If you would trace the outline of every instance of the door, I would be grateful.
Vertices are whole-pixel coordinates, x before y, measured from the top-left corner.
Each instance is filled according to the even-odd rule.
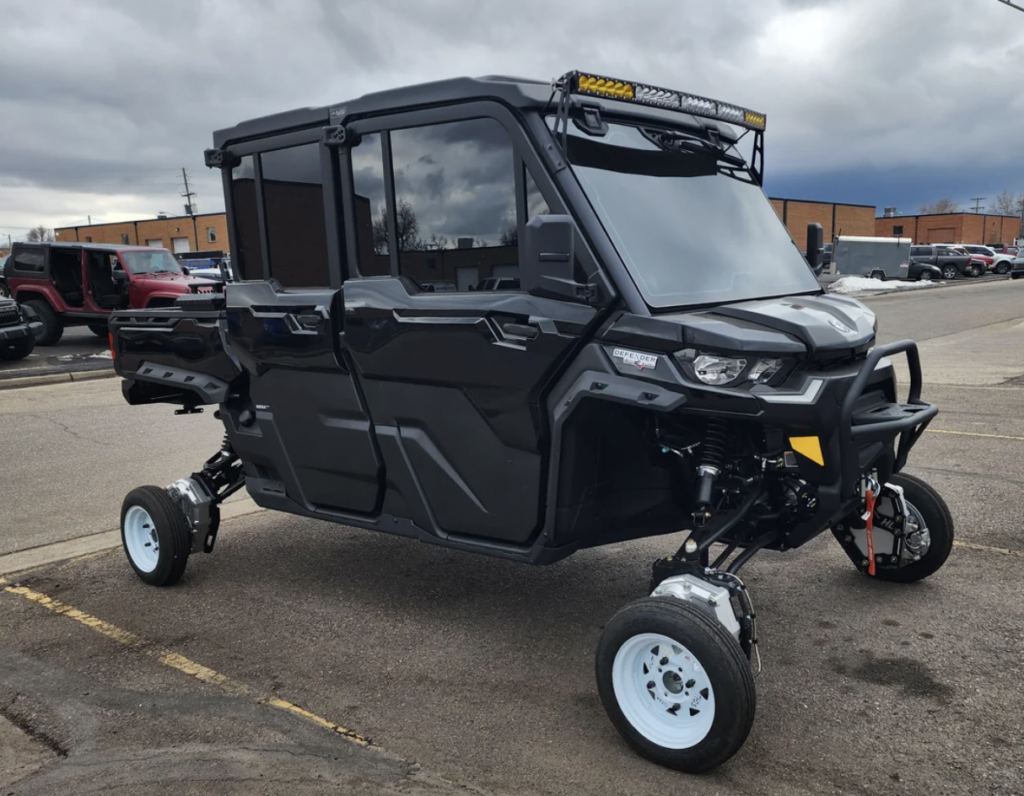
[[[173,237],[172,240],[173,253],[186,253],[190,251],[190,241],[188,237]]]
[[[387,474],[385,510],[408,517],[439,536],[458,535],[517,544],[527,543],[542,524],[549,438],[544,402],[545,390],[569,360],[580,337],[597,316],[597,309],[585,304],[534,297],[520,291],[473,291],[479,272],[499,266],[507,276],[518,276],[518,239],[531,207],[547,206],[527,198],[538,191],[524,163],[514,122],[496,111],[494,117],[451,120],[407,115],[411,123],[375,134],[361,131],[361,142],[350,151],[353,195],[346,197],[351,229],[376,240],[360,239],[349,246],[349,278],[344,285],[344,333],[369,410]],[[440,269],[446,276],[454,272],[459,291],[439,293],[419,290],[425,275]],[[379,258],[386,255],[391,267],[390,278],[352,276],[379,273]],[[396,225],[359,223],[360,216],[385,216],[398,219]],[[388,194],[386,174],[393,174],[393,193]],[[393,227],[399,235],[381,239]]]
[[[146,247],[154,247],[161,248],[163,247],[163,243],[162,239],[146,239]]]

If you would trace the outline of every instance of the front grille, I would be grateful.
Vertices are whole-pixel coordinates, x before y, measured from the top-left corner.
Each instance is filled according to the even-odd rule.
[[[22,318],[16,304],[4,307],[0,307],[0,326],[7,326],[16,325],[22,323]]]

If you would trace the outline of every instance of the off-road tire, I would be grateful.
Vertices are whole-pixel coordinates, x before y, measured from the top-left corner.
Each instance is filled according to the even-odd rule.
[[[26,306],[30,307],[36,314],[43,327],[42,332],[35,341],[39,346],[49,346],[56,345],[60,340],[64,331],[64,322],[45,299],[32,299],[22,303]]]
[[[756,706],[756,695],[751,667],[739,644],[725,628],[700,609],[675,597],[646,597],[627,605],[607,623],[599,641],[596,657],[596,673],[599,696],[612,723],[631,747],[640,755],[660,765],[690,773],[701,773],[719,766],[730,758],[742,747],[753,725]],[[687,748],[677,749],[659,745],[632,724],[623,712],[613,682],[613,669],[618,651],[633,639],[644,634],[659,634],[675,641],[694,655],[709,679],[714,693],[714,717],[710,728],[700,741]]]
[[[122,545],[131,566],[141,580],[150,585],[163,587],[172,586],[180,580],[186,568],[191,548],[191,531],[187,518],[165,489],[155,486],[142,486],[131,491],[123,501],[121,513],[121,533]],[[126,518],[130,510],[136,506],[142,507],[151,519],[159,550],[155,567],[148,570],[139,566],[133,558],[126,535]]]
[[[101,323],[92,323],[88,324],[88,330],[98,337],[105,339],[107,339],[109,334],[109,327],[106,321]]]
[[[0,361],[14,361],[23,359],[31,354],[34,349],[35,343],[34,337],[30,335],[27,337],[13,342],[0,344]]]
[[[899,473],[890,477],[890,483],[903,488],[905,498],[921,515],[929,530],[931,538],[929,550],[921,559],[898,569],[877,569],[875,577],[879,580],[903,583],[909,583],[921,580],[933,574],[941,568],[948,558],[952,550],[954,538],[954,524],[952,516],[946,503],[935,489],[921,479],[906,473]]]

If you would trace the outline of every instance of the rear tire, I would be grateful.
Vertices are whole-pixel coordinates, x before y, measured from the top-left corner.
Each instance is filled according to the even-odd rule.
[[[6,344],[0,345],[0,361],[15,361],[23,359],[31,354],[35,346],[34,336],[30,335],[28,337]]]
[[[88,324],[88,328],[92,333],[98,337],[106,339],[109,333],[109,328],[107,322],[101,323],[92,323]]]
[[[999,275],[1004,275],[1008,273],[1011,269],[1011,264],[1005,261],[1003,261],[995,265],[994,272]]]
[[[155,486],[143,486],[133,490],[125,497],[121,512],[121,531],[122,545],[131,566],[141,580],[153,586],[171,586],[178,582],[185,570],[191,548],[191,530],[188,520],[178,505],[165,490]]]
[[[942,267],[942,275],[943,279],[948,280],[952,280],[956,278],[958,274],[958,271],[956,267],[952,265],[947,265]]]
[[[946,503],[935,489],[922,480],[906,473],[900,473],[890,477],[890,483],[902,487],[908,508],[917,513],[929,531],[931,539],[928,551],[919,560],[895,570],[879,569],[876,573],[876,579],[892,582],[909,583],[921,580],[933,574],[943,566],[952,551],[954,536],[954,525],[952,516]]]
[[[970,273],[973,278],[979,278],[983,275],[984,271],[980,266],[974,265],[976,266],[972,266]]]
[[[30,307],[36,314],[43,327],[42,332],[35,341],[39,346],[52,346],[59,342],[63,334],[64,328],[63,321],[46,300],[40,299],[34,299],[23,302],[25,306]]]
[[[689,773],[705,772],[725,762],[741,748],[752,727],[757,703],[751,666],[737,642],[719,623],[697,607],[672,597],[648,597],[627,605],[608,622],[597,645],[596,670],[599,695],[611,721],[630,746],[642,756],[658,764]]]

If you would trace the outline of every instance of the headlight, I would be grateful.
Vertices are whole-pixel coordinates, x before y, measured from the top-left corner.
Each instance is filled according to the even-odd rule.
[[[676,357],[688,378],[713,386],[735,386],[745,383],[762,384],[767,382],[784,368],[785,360],[778,358],[766,358],[746,359],[686,349],[677,353]]]

